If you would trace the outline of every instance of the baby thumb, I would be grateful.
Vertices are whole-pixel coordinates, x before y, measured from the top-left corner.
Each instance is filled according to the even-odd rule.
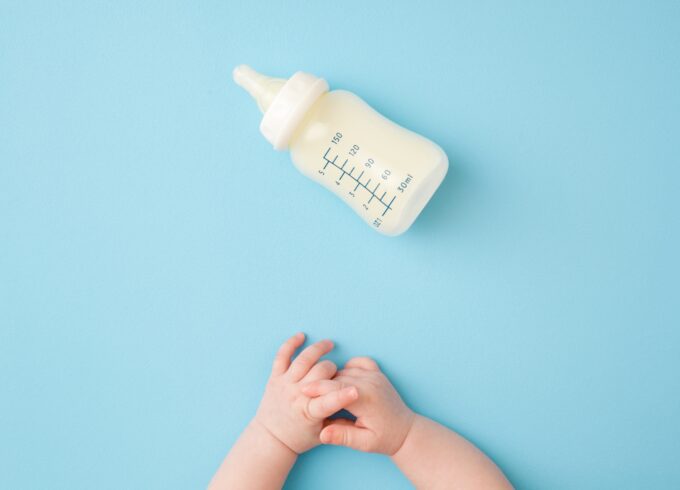
[[[359,428],[351,420],[335,419],[320,432],[320,439],[322,443],[327,444],[345,446],[357,450],[366,452],[370,451],[372,445],[373,433],[367,429]]]

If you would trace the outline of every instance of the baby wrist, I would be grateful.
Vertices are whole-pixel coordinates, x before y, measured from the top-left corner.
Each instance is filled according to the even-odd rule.
[[[299,454],[295,451],[285,442],[275,435],[275,433],[267,427],[268,426],[256,417],[249,424],[253,430],[259,434],[258,440],[265,444],[273,449],[276,449],[288,453],[296,458]]]
[[[405,446],[407,446],[407,442],[412,436],[417,420],[421,416],[414,412],[410,412],[409,422],[408,423],[408,427],[405,435],[398,448],[393,453],[389,455],[391,458],[395,458],[401,453]]]
[[[415,433],[417,432],[417,427],[419,420],[423,417],[418,414],[414,412],[411,412],[411,415],[408,428],[405,435],[403,440],[397,450],[390,455],[389,455],[396,464],[398,459],[403,459],[404,455],[408,453],[411,440],[415,437]]]

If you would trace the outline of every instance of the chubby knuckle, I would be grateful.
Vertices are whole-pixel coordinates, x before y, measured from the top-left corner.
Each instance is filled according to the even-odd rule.
[[[346,381],[339,381],[337,387],[338,392],[342,394],[343,399],[346,398],[351,398],[349,388],[354,388],[360,395],[361,391],[357,383]]]
[[[327,411],[331,402],[327,396],[323,396],[325,397],[320,397],[318,400],[319,409],[322,411]]]
[[[363,399],[364,398],[367,402],[372,403],[378,402],[380,400],[380,396],[378,395],[377,390],[373,389],[373,387],[369,387],[369,388],[365,390]]]
[[[373,368],[377,367],[377,365],[376,361],[372,358],[368,356],[360,356],[360,357],[353,358],[358,362],[365,365],[370,367]]]
[[[307,392],[314,392],[319,390],[320,384],[318,380],[316,380],[303,385],[302,388]]]
[[[296,365],[302,368],[308,368],[312,365],[312,361],[308,356],[304,355],[299,355],[296,361]]]
[[[328,360],[324,360],[319,363],[319,365],[324,372],[329,372],[327,373],[336,372],[337,370],[337,366],[332,361]]]
[[[302,410],[301,411],[304,419],[310,422],[315,421],[313,414],[313,400],[309,400],[301,406]]]

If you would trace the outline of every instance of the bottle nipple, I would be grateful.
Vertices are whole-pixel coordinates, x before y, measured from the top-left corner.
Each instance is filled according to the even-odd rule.
[[[247,65],[241,65],[234,68],[233,75],[235,83],[245,89],[255,100],[264,115],[260,123],[260,131],[276,150],[282,150],[286,148],[295,130],[317,99],[327,92],[329,88],[326,81],[313,75],[299,71],[295,73],[288,80],[284,79],[268,77],[258,73]]]
[[[273,100],[287,81],[284,79],[270,77],[260,74],[247,65],[239,65],[233,71],[233,76],[234,82],[243,88],[253,97],[262,113],[265,113],[270,106]]]

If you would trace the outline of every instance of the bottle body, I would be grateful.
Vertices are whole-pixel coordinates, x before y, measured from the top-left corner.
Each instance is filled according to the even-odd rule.
[[[448,169],[448,158],[441,148],[431,141],[388,120],[353,93],[341,90],[335,90],[324,94],[316,100],[292,135],[289,146],[292,161],[303,174],[326,187],[344,201],[368,224],[385,235],[393,236],[401,234],[410,227],[441,183]]]

